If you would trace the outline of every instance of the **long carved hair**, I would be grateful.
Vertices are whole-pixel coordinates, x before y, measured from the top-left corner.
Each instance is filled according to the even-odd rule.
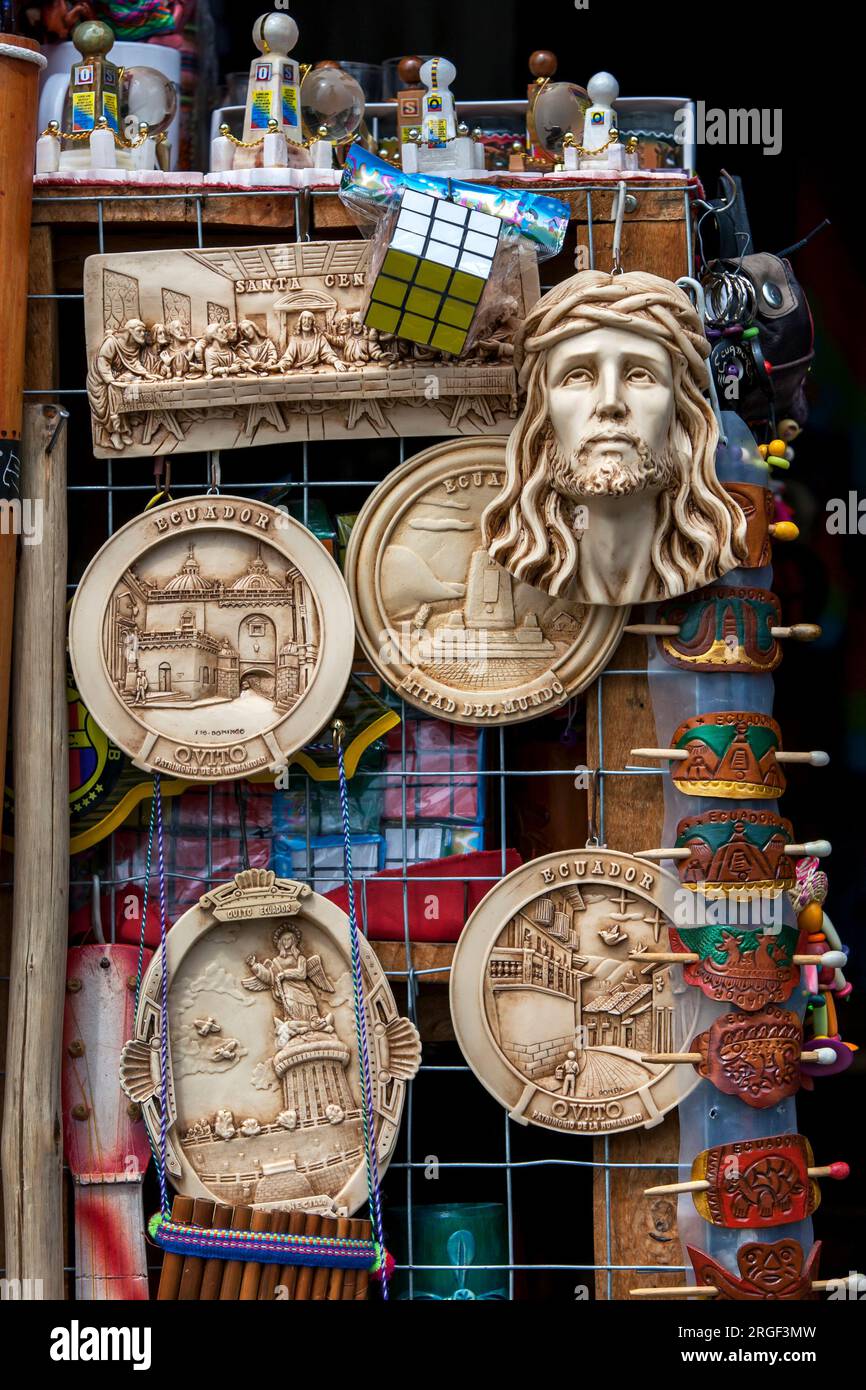
[[[705,585],[744,561],[746,521],[741,509],[719,483],[714,470],[719,428],[703,392],[709,379],[705,360],[710,351],[698,316],[686,294],[670,281],[638,271],[615,277],[594,270],[579,273],[541,298],[527,317],[516,345],[520,384],[527,394],[524,408],[507,443],[504,487],[483,513],[482,536],[490,554],[514,576],[556,596],[580,573],[579,536],[573,524],[575,503],[562,496],[552,484],[552,459],[557,443],[547,416],[547,358],[551,349],[566,338],[601,327],[631,330],[664,345],[671,359],[676,413],[668,450],[674,469],[669,487],[660,494],[651,557],[660,597]]]

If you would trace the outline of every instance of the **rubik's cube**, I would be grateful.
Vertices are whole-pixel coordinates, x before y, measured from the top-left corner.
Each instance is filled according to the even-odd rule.
[[[370,328],[453,355],[462,353],[474,315],[491,272],[502,226],[501,219],[463,207],[450,201],[407,190],[402,197],[398,221],[373,287],[364,322]]]

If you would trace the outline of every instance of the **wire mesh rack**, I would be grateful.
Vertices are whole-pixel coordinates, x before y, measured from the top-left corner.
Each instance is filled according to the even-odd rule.
[[[424,1054],[418,1077],[409,1084],[398,1146],[383,1181],[386,1227],[399,1221],[405,1230],[405,1256],[397,1268],[399,1297],[465,1296],[469,1264],[422,1265],[416,1257],[415,1225],[418,1208],[431,1203],[485,1202],[499,1205],[504,1239],[499,1259],[470,1267],[494,1277],[491,1297],[529,1299],[612,1297],[615,1272],[675,1271],[686,1266],[613,1264],[611,1177],[617,1168],[671,1169],[671,1163],[617,1163],[609,1140],[557,1135],[515,1123],[479,1085],[448,1036],[443,984],[449,965],[420,966],[408,908],[411,821],[407,794],[415,772],[409,762],[408,728],[415,712],[399,700],[399,768],[389,767],[388,779],[399,779],[400,800],[398,873],[403,905],[402,960],[386,970],[401,1006],[421,1029]],[[30,298],[56,302],[60,321],[60,388],[27,391],[29,400],[57,400],[69,410],[68,471],[71,594],[89,558],[112,533],[143,508],[163,476],[148,477],[148,461],[93,460],[90,450],[90,424],[86,401],[82,292],[50,291]],[[188,454],[172,458],[172,492],[179,495],[215,489],[256,498],[278,485],[300,502],[300,519],[309,522],[311,497],[323,492],[332,511],[340,504],[356,510],[379,481],[408,456],[405,440],[288,445],[207,455]],[[573,798],[575,819],[583,815],[583,794],[574,787],[575,767],[522,767],[507,729],[490,730],[478,776],[489,792],[484,846],[499,853],[499,875],[465,880],[487,888],[506,873],[506,851],[515,834],[514,808],[529,780],[541,779],[550,799]],[[244,791],[237,792],[233,808],[213,785],[171,800],[180,807],[186,795],[207,796],[207,810],[197,839],[198,863],[168,869],[169,890],[176,906],[195,885],[231,877],[249,860],[251,837],[257,854],[268,853],[267,836],[250,835]],[[115,940],[123,896],[144,883],[140,867],[128,864],[120,829],[71,863],[70,901],[80,907],[96,894],[107,907],[106,939]],[[176,237],[178,247],[226,244],[221,228],[206,227],[205,209],[210,200],[258,196],[213,191],[162,193],[135,190],[136,201],[167,204],[182,199],[188,214]],[[101,192],[62,195],[63,204],[89,209],[77,231],[87,234],[86,254],[110,252],[113,226],[105,207],[129,194]],[[599,729],[598,832],[604,844],[605,781],[624,770],[604,767],[603,683],[636,673],[626,667],[608,669],[595,686]],[[303,782],[305,832],[301,863],[292,875],[321,890],[323,877],[315,869],[311,828],[312,777],[300,767],[292,771]],[[297,240],[310,239],[314,198],[330,196],[285,189]],[[586,194],[589,265],[595,267],[593,184],[577,181],[550,191]],[[594,1250],[593,1173],[603,1172],[605,1247]],[[683,188],[687,273],[692,265],[691,200],[697,192],[694,184]],[[430,1295],[425,1288],[433,1271],[454,1275],[452,1295]],[[145,1184],[145,1204],[157,1201],[152,1170]],[[355,887],[365,907],[366,878]],[[356,663],[356,675],[373,677],[373,672]],[[440,995],[432,1011],[426,1002],[437,989]],[[424,773],[425,778],[449,778],[451,773]],[[33,203],[58,203],[59,197],[39,198]],[[412,440],[412,453],[429,441]],[[413,872],[412,883],[429,881]]]

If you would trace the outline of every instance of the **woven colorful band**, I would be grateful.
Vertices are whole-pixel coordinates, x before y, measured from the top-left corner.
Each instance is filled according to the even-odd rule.
[[[203,1228],[174,1222],[157,1213],[149,1222],[148,1231],[151,1238],[163,1250],[172,1253],[209,1258],[241,1259],[264,1263],[352,1269],[378,1270],[381,1263],[379,1245],[372,1240],[332,1236],[307,1236],[282,1233]]]

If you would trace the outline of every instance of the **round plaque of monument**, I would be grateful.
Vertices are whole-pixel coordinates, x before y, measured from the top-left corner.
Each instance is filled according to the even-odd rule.
[[[678,981],[671,965],[641,958],[668,951],[667,932],[678,880],[651,864],[603,846],[548,855],[527,863],[495,885],[470,916],[457,944],[451,972],[451,1014],[458,1042],[474,1074],[518,1122],[576,1134],[603,1134],[656,1125],[697,1083],[682,1066],[644,1062],[642,1054],[677,1052],[690,1038],[699,1007],[697,993]]]
[[[72,604],[69,633],[70,655],[78,689],[97,723],[141,768],[201,782],[225,780],[279,768],[323,728],[339,702],[351,673],[353,617],[348,594],[337,566],[317,539],[286,513],[269,505],[226,495],[206,495],[164,504],[141,514],[111,536],[86,569]]]
[[[482,514],[504,485],[505,438],[447,441],[410,458],[375,488],[352,529],[345,566],[360,643],[381,677],[409,703],[449,721],[479,726],[515,723],[537,717],[564,703],[602,673],[620,639],[629,609],[587,605],[572,601],[566,592],[557,598],[514,578],[488,555],[481,536]]]
[[[207,893],[174,924],[167,937],[169,1067],[166,1168],[179,1192],[233,1206],[319,1211],[331,1215],[352,1214],[367,1200],[361,1073],[358,1060],[348,920],[337,906],[297,881],[277,879],[272,871],[252,868]],[[414,1024],[399,1015],[388,981],[364,936],[359,942],[371,1076],[373,1124],[380,1172],[386,1168],[396,1141],[407,1081],[417,1073],[422,1048]],[[141,1108],[155,1152],[159,1152],[161,1125],[162,958],[158,950],[143,979],[132,1037],[121,1050],[120,1081],[126,1095]]]

